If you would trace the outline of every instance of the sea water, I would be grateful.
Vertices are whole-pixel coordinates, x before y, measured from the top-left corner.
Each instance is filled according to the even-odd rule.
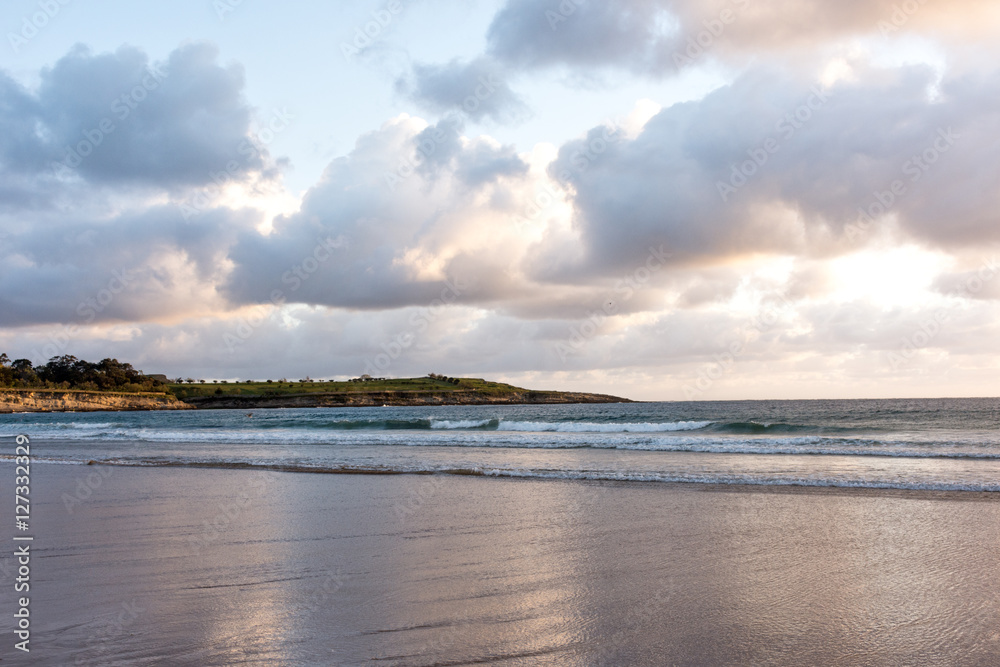
[[[510,477],[735,484],[824,486],[974,491],[1000,491],[1000,398],[950,399],[684,402],[609,404],[273,409],[166,412],[34,413],[0,415],[0,437],[29,436],[34,461],[39,464],[96,464],[241,468],[341,474],[376,473],[452,474]]]

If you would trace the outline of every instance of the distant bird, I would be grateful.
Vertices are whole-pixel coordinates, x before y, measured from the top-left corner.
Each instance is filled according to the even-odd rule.
[[[252,418],[253,417],[253,413],[246,413],[246,417],[248,418]]]

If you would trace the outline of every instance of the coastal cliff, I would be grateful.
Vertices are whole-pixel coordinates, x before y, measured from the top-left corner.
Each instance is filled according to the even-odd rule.
[[[0,413],[25,412],[78,412],[111,411],[172,410],[190,409],[193,407],[167,394],[134,394],[88,391],[56,390],[0,390]]]
[[[239,409],[343,407],[482,405],[608,403],[628,403],[629,399],[602,394],[527,389],[476,378],[455,379],[438,377],[389,379],[381,378],[343,382],[326,381],[214,383],[207,384],[170,384],[166,393],[45,389],[0,389],[0,413],[23,412],[60,412],[207,409]]]
[[[492,396],[480,394],[474,391],[427,392],[385,391],[381,392],[349,393],[343,392],[290,394],[275,396],[217,396],[186,398],[187,403],[200,409],[306,408],[311,407],[433,406],[450,405],[560,404],[585,403],[620,403],[633,402],[627,399],[601,394],[535,391],[517,392],[502,396]]]

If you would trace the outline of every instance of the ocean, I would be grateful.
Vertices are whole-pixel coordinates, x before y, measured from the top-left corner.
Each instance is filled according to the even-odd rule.
[[[30,526],[7,529],[30,545],[31,665],[309,665],[419,667],[473,664],[523,665],[532,667],[776,665],[874,665],[983,666],[1000,664],[1000,501],[1000,450],[1000,399],[801,401],[273,410],[36,414],[0,415],[2,486],[17,480],[14,434],[30,437]],[[10,620],[0,659],[13,661],[14,586],[4,586],[0,601]],[[9,582],[22,566],[12,548],[0,556],[0,571]]]
[[[0,415],[0,437],[28,435],[36,464],[104,464],[151,467],[208,467],[344,474],[379,473],[445,474],[521,478],[550,478],[628,482],[664,482],[965,491],[1000,491],[1000,398],[946,399],[676,402],[616,404],[278,409],[157,412],[26,414]]]

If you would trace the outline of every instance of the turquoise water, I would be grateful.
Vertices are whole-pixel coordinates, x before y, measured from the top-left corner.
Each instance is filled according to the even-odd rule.
[[[1000,491],[1000,399],[849,400],[845,401],[762,401],[534,406],[472,406],[254,410],[251,417],[240,411],[20,414],[0,416],[0,436],[29,435],[35,460],[42,464],[112,463],[121,465],[256,468],[329,473],[427,473],[606,480]]]

